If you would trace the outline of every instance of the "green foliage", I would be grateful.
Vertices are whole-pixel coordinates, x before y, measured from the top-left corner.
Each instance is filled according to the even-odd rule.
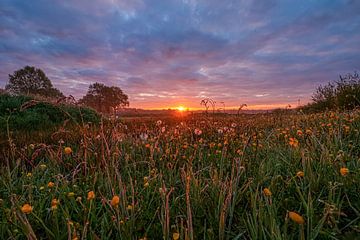
[[[21,95],[26,95],[41,96],[45,97],[54,98],[65,97],[58,89],[54,88],[50,80],[41,69],[38,69],[34,67],[26,66],[25,67],[14,72],[13,75],[9,74],[9,82],[5,87],[8,92],[12,94]]]
[[[333,83],[328,83],[327,85],[318,87],[312,98],[313,102],[303,107],[303,110],[312,111],[321,111],[335,109],[353,109],[360,106],[360,80],[359,76],[356,72],[353,74],[349,74],[345,76],[340,76],[340,80]]]
[[[28,96],[13,96],[5,94],[0,95],[0,131],[5,131],[8,125],[11,131],[21,131],[44,130],[56,127],[64,123],[65,120],[69,120],[75,123],[90,122],[94,123],[99,122],[99,115],[93,110],[86,108],[60,104],[56,105],[48,102],[38,102]]]
[[[38,239],[145,239],[171,239],[174,233],[179,233],[181,239],[357,239],[360,228],[360,160],[360,111],[355,110],[350,112],[327,112],[315,114],[265,114],[241,116],[221,116],[209,117],[201,115],[178,118],[136,118],[108,121],[100,126],[65,126],[63,135],[59,136],[50,130],[45,131],[53,135],[54,142],[40,140],[33,134],[28,142],[3,149],[2,154],[8,164],[0,165],[0,235],[5,239],[30,239],[31,230]],[[301,225],[289,218],[288,211],[298,213],[305,223]],[[31,213],[25,214],[20,209],[25,204],[30,204],[33,208]],[[114,195],[119,196],[119,204],[115,206],[110,203]],[[95,198],[87,199],[88,191],[94,191]],[[263,193],[264,188],[268,188],[272,195]],[[341,173],[342,168],[348,168],[346,175]],[[195,129],[201,129],[201,134],[195,134]],[[52,208],[54,198],[58,204]],[[71,147],[71,151],[65,151],[65,147]],[[291,144],[296,138],[297,144]]]
[[[90,85],[87,94],[83,98],[79,100],[79,103],[86,105],[95,109],[99,112],[106,113],[110,113],[118,108],[124,107],[129,105],[128,96],[122,92],[120,88],[112,86],[112,87],[105,86],[104,84],[99,83],[95,83]]]

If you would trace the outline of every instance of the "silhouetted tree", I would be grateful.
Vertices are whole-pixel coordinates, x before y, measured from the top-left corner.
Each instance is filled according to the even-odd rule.
[[[320,111],[328,109],[337,109],[335,108],[344,109],[352,109],[360,106],[360,79],[359,75],[355,72],[354,74],[348,74],[344,76],[340,76],[340,81],[331,82],[326,85],[318,87],[312,97],[313,102],[301,108],[305,110],[316,111]]]
[[[87,94],[83,98],[79,100],[79,103],[93,108],[99,112],[106,113],[110,113],[118,108],[121,108],[129,105],[128,96],[118,87],[114,86],[110,87],[100,83],[95,83],[90,85]]]
[[[14,71],[13,75],[9,74],[9,82],[5,88],[9,93],[19,95],[36,95],[53,98],[63,97],[64,96],[58,89],[54,88],[50,80],[41,69],[38,69],[34,67],[29,66],[25,66],[24,68]]]

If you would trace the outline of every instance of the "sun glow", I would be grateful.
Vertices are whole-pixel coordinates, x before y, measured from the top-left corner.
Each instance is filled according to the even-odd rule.
[[[187,109],[183,106],[178,106],[176,109],[181,112],[185,111]]]

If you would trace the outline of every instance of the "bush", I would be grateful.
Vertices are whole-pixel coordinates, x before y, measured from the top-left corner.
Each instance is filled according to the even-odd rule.
[[[69,120],[75,123],[89,122],[98,123],[100,120],[100,115],[93,110],[88,108],[62,104],[53,104],[49,102],[38,102],[27,96],[13,96],[5,94],[0,95],[0,131],[5,131],[8,123],[11,131],[22,130],[44,130],[61,125],[65,120]]]
[[[356,108],[360,106],[360,80],[359,76],[356,72],[353,74],[348,74],[345,76],[340,76],[340,80],[333,83],[331,82],[324,86],[319,86],[316,90],[312,98],[313,102],[307,105],[302,108],[303,110],[315,112],[327,110],[332,110],[336,109],[349,110]]]

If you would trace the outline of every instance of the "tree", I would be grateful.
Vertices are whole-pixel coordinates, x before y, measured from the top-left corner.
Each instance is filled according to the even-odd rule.
[[[63,97],[64,96],[58,89],[54,88],[50,80],[41,69],[38,69],[34,67],[29,66],[25,66],[25,67],[14,72],[13,75],[9,74],[9,83],[4,87],[9,93],[17,95],[36,95],[53,98]]]
[[[302,108],[303,110],[314,111],[322,111],[328,109],[352,109],[356,108],[360,106],[360,79],[359,75],[356,71],[354,74],[348,74],[344,76],[340,76],[340,80],[334,82],[330,82],[326,85],[318,87],[312,97],[313,102],[307,105]]]
[[[93,108],[99,112],[106,113],[110,113],[118,108],[121,108],[129,105],[128,96],[118,87],[114,86],[110,87],[100,83],[95,83],[90,85],[87,94],[83,98],[79,100],[79,104],[80,103]]]

